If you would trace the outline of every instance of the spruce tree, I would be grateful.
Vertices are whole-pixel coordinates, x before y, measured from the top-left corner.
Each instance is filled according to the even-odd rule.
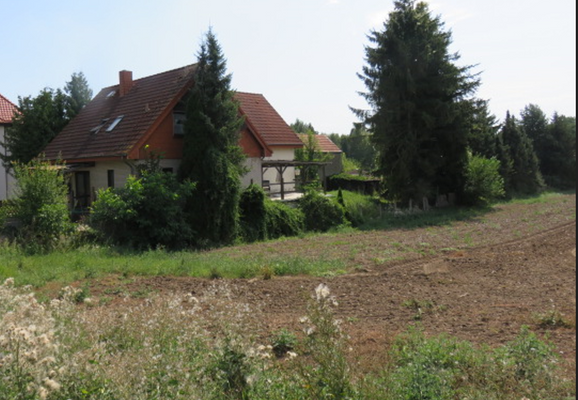
[[[546,115],[538,105],[530,104],[524,108],[524,109],[521,113],[521,124],[529,138],[531,139],[534,144],[539,143],[548,133],[548,119]]]
[[[502,171],[506,184],[506,190],[509,195],[519,194],[522,195],[531,195],[536,194],[544,189],[544,181],[540,169],[540,165],[531,140],[527,135],[523,128],[513,116],[508,112],[505,124],[500,133],[499,143],[501,148],[500,160],[502,163]]]
[[[92,100],[93,93],[89,86],[86,78],[82,72],[77,73],[73,73],[70,81],[66,83],[64,90],[66,94],[65,105],[67,119],[71,120],[78,115],[83,108]]]
[[[547,184],[552,187],[559,189],[570,189],[576,187],[576,129],[575,118],[569,118],[555,114],[551,122],[539,106],[530,104],[521,112],[522,124],[532,141],[540,163],[541,172]]]
[[[239,146],[240,130],[243,120],[239,114],[238,103],[234,101],[231,86],[231,76],[226,73],[226,62],[222,50],[213,32],[209,31],[199,53],[199,59],[195,76],[195,84],[189,94],[187,105],[184,144],[184,151],[180,174],[181,180],[189,180],[196,183],[196,193],[187,205],[187,210],[193,230],[197,232],[199,239],[207,245],[229,244],[237,237],[239,218],[240,179],[243,172],[242,162],[244,158],[242,150]]]
[[[536,145],[536,150],[539,155],[541,163],[541,170],[548,185],[554,188],[563,190],[576,188],[576,171],[577,165],[576,158],[576,118],[563,116],[556,113],[548,127],[547,133]]]
[[[497,142],[497,137],[500,130],[500,125],[495,115],[492,114],[489,109],[489,101],[477,99],[471,102],[465,102],[464,106],[469,108],[466,113],[470,118],[468,122],[469,128],[469,134],[468,145],[473,154],[490,159],[498,155]]]
[[[444,31],[444,26],[439,17],[432,17],[427,3],[410,0],[400,0],[395,3],[395,10],[390,15],[383,32],[374,31],[368,36],[374,47],[366,47],[366,64],[360,76],[369,91],[362,96],[369,102],[372,111],[355,110],[370,128],[379,156],[378,171],[383,178],[390,198],[404,202],[410,199],[420,201],[425,196],[431,197],[439,193],[461,192],[464,186],[464,173],[468,157],[467,149],[468,141],[467,120],[462,102],[475,91],[481,81],[470,73],[471,66],[460,67],[456,65],[460,55],[450,53],[449,47],[452,42],[451,31]]]

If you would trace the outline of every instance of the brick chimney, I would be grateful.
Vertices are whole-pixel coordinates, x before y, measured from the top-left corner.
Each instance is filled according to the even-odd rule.
[[[120,83],[119,92],[119,96],[122,97],[128,93],[133,86],[133,75],[132,71],[128,71],[124,70],[119,72],[119,79]]]

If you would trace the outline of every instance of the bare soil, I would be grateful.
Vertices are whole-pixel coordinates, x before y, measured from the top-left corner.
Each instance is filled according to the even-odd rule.
[[[569,374],[576,374],[576,242],[575,197],[571,196],[572,203],[553,205],[525,205],[505,206],[481,220],[458,223],[449,228],[364,233],[349,235],[311,238],[221,250],[229,255],[236,251],[241,253],[274,251],[278,254],[307,253],[322,253],[344,258],[355,272],[333,278],[295,277],[228,281],[237,301],[250,304],[260,311],[260,333],[265,336],[282,328],[300,331],[302,327],[299,321],[305,314],[314,289],[321,283],[327,284],[338,301],[337,317],[343,319],[351,340],[353,352],[365,367],[370,368],[374,361],[378,364],[394,338],[414,324],[419,324],[428,335],[447,334],[482,345],[499,346],[515,338],[525,324],[536,332],[549,337],[565,360]],[[200,296],[214,281],[189,278],[156,277],[135,279],[128,290],[159,293],[180,292]],[[426,253],[409,252],[404,259],[376,262],[377,255],[391,244],[392,240],[412,246],[427,242],[434,251]],[[570,324],[566,327],[544,328],[539,325],[537,315],[559,311]],[[94,283],[90,293],[97,295],[117,284],[117,279]],[[351,248],[354,244],[363,250],[351,256]],[[476,241],[462,242],[465,235],[473,235]],[[112,301],[108,306],[119,306],[123,303]]]

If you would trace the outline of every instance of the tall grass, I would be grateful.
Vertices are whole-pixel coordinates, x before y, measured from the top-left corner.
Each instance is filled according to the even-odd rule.
[[[170,252],[163,250],[155,250],[143,252],[133,252],[109,247],[87,246],[76,249],[56,251],[46,254],[29,254],[23,251],[17,246],[5,243],[0,245],[0,278],[15,277],[19,285],[29,285],[40,287],[54,281],[66,284],[80,280],[101,278],[107,275],[114,274],[129,276],[177,276],[207,278],[248,279],[260,277],[265,269],[271,271],[276,276],[296,276],[300,275],[319,276],[344,272],[346,268],[343,261],[320,258],[311,259],[297,255],[292,257],[282,257],[274,254],[256,257],[253,255],[229,256],[213,252]]]
[[[256,335],[260,311],[236,302],[226,283],[217,283],[199,297],[183,296],[154,297],[140,304],[112,310],[105,308],[76,308],[73,303],[74,290],[65,290],[61,299],[42,306],[28,290],[14,288],[12,280],[0,286],[0,398],[14,400],[81,400],[151,400],[155,399],[212,400],[403,400],[411,399],[436,400],[472,399],[518,400],[525,398],[540,400],[564,400],[576,395],[572,385],[558,377],[557,359],[553,348],[525,328],[516,340],[496,350],[481,348],[446,336],[429,338],[418,330],[413,330],[398,339],[381,365],[376,365],[373,373],[361,374],[351,356],[343,322],[334,319],[334,310],[338,305],[325,285],[320,286],[311,298],[308,315],[302,319],[304,331],[294,351],[281,358],[275,357],[273,347],[262,344],[263,339]]]

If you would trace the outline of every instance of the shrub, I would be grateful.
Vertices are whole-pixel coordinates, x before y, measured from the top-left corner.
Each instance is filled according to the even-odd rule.
[[[303,233],[304,229],[304,214],[298,209],[293,208],[285,204],[266,199],[265,203],[266,215],[266,221],[267,239],[277,239],[283,237],[288,237],[297,236]]]
[[[17,181],[16,199],[9,204],[10,216],[17,219],[19,223],[17,230],[17,238],[27,249],[36,250],[49,250],[56,246],[61,238],[71,233],[73,226],[71,222],[68,207],[68,187],[60,165],[54,166],[43,160],[34,160],[27,164],[16,164],[14,168]]]
[[[267,210],[265,204],[266,195],[263,189],[256,185],[251,185],[241,194],[240,203],[240,222],[243,239],[248,242],[254,242],[266,239],[267,233]]]
[[[466,182],[464,190],[465,198],[465,203],[469,205],[480,206],[486,206],[499,199],[504,197],[506,193],[504,179],[500,173],[501,164],[499,160],[495,158],[489,159],[483,157],[470,155],[468,164],[466,168]]]
[[[497,357],[499,364],[503,368],[501,372],[503,376],[517,382],[522,385],[532,386],[538,382],[549,381],[552,374],[556,368],[557,360],[553,345],[540,340],[535,334],[530,331],[528,327],[523,327],[520,335],[513,341],[509,343],[504,347],[498,350]]]
[[[392,399],[412,399],[451,400],[459,397],[456,391],[460,385],[468,386],[476,381],[475,377],[479,363],[484,364],[484,352],[478,352],[471,344],[443,336],[429,339],[420,331],[415,330],[397,341],[393,351],[395,365],[388,378]]]
[[[358,227],[370,221],[379,219],[381,215],[380,204],[377,198],[349,191],[339,190],[337,193],[337,203],[344,208],[346,218],[354,227]]]
[[[161,245],[170,248],[178,248],[190,245],[194,238],[194,231],[186,222],[183,209],[187,198],[193,195],[194,184],[188,183],[179,184],[174,175],[162,172],[145,172],[142,178],[130,176],[124,188],[118,189],[109,189],[99,192],[97,201],[92,206],[90,224],[100,232],[102,237],[111,240],[114,244],[125,245],[140,249],[154,247]]]
[[[305,226],[308,231],[317,232],[326,232],[335,227],[346,224],[345,213],[342,207],[315,191],[310,191],[300,200],[300,207],[305,216]]]

